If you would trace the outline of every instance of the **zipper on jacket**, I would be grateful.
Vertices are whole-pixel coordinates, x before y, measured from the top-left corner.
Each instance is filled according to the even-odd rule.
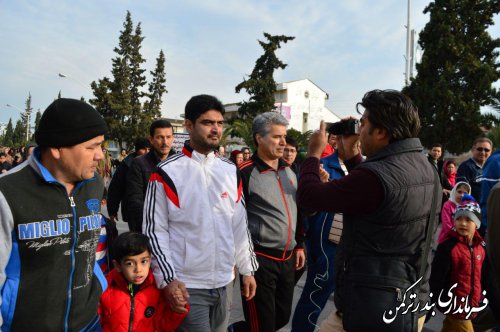
[[[73,242],[71,246],[71,269],[68,288],[68,303],[66,311],[65,323],[65,327],[64,331],[69,331],[69,323],[70,319],[69,315],[71,307],[72,301],[73,276],[75,269],[76,261],[75,254],[75,250],[77,239],[77,224],[76,217],[77,219],[76,206],[73,196],[68,196],[73,214]],[[73,190],[73,194],[77,188],[76,186]],[[67,194],[67,189],[66,192]]]
[[[133,332],[133,328],[134,310],[134,298],[133,285],[130,283],[128,287],[131,298],[131,305],[129,323],[129,332]]]
[[[284,193],[279,174],[278,171],[280,170],[276,171],[276,176],[280,189],[284,203],[287,214],[288,220],[288,232],[287,241],[283,254],[282,259],[285,259],[286,253],[288,249],[289,245],[291,241],[292,223],[292,222],[287,201]]]
[[[472,305],[474,289],[474,273],[475,275],[474,266],[474,252],[472,244],[471,246],[470,244],[471,262],[471,284],[470,297],[471,305]]]
[[[73,276],[75,271],[76,260],[75,255],[75,251],[77,240],[77,216],[76,205],[74,201],[74,195],[77,191],[83,184],[94,180],[90,179],[77,183],[72,192],[72,195],[69,195],[65,186],[63,186],[65,192],[68,197],[73,214],[73,242],[71,246],[71,270],[69,278],[68,293],[68,301],[65,318],[64,327],[65,332],[69,330],[69,325],[70,317],[69,317],[72,301]]]

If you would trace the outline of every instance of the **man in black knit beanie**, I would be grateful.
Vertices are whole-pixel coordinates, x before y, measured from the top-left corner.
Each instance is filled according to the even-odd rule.
[[[107,128],[103,118],[93,107],[79,100],[62,98],[55,101],[44,111],[34,136],[38,145],[25,163],[18,166],[15,171],[0,178],[0,260],[1,316],[0,325],[2,330],[23,331],[88,331],[99,327],[97,307],[100,296],[107,286],[104,276],[95,261],[97,244],[101,226],[100,202],[104,188],[102,179],[96,172],[97,162],[103,158],[102,145]]]

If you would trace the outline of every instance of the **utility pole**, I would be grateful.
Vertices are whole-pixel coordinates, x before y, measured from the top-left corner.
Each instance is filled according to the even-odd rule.
[[[405,85],[408,86],[410,82],[410,76],[412,57],[412,43],[411,38],[412,40],[410,21],[410,14],[411,0],[408,0],[407,5],[407,23],[406,27],[407,31],[406,43],[405,70]]]
[[[415,65],[415,56],[416,50],[414,46],[415,44],[415,38],[416,32],[413,28],[411,31],[411,45],[410,64],[410,75],[409,73],[410,80],[414,76],[413,72]]]

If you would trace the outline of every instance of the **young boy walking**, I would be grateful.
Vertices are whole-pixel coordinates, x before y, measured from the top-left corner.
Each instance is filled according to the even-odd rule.
[[[99,312],[102,328],[104,332],[136,331],[147,332],[161,331],[166,332],[174,331],[183,320],[188,313],[178,313],[182,308],[173,307],[165,301],[160,291],[156,288],[153,275],[150,270],[151,260],[151,248],[147,236],[137,233],[127,232],[118,236],[113,245],[114,258],[113,263],[115,268],[107,275],[108,289],[102,294],[99,306]],[[182,298],[182,293],[179,291],[176,297],[184,302],[188,310],[187,300]]]
[[[448,301],[448,293],[450,289],[455,299],[450,305],[454,303],[463,307],[475,308],[480,307],[482,294],[481,279],[481,271],[485,256],[485,244],[477,230],[481,224],[481,213],[479,205],[472,196],[465,194],[460,205],[456,209],[454,219],[455,224],[449,234],[449,238],[440,244],[437,249],[432,265],[430,285],[436,307],[442,291],[444,302]],[[448,312],[444,321],[442,331],[465,331],[474,331],[471,320],[475,315],[466,310],[450,310],[438,307],[442,312]]]

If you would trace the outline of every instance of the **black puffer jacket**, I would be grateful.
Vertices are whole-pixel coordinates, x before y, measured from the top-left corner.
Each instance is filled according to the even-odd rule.
[[[126,214],[128,219],[125,219],[129,224],[130,229],[137,232],[142,233],[142,224],[144,200],[149,180],[151,173],[155,171],[160,160],[152,149],[151,151],[144,155],[136,158],[131,162],[126,179],[126,183],[125,196],[126,204],[122,204],[122,213]],[[169,154],[169,157],[177,153],[172,149]]]

